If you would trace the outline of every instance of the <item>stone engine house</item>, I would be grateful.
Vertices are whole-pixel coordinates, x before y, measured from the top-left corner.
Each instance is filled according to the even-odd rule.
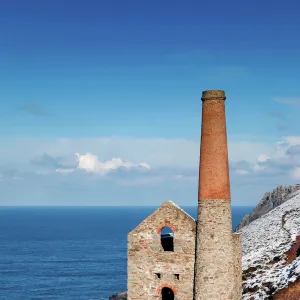
[[[128,235],[128,300],[139,300],[160,299],[164,300],[175,299],[193,299],[194,270],[195,258],[196,223],[193,218],[171,201],[166,201],[155,211],[133,230]]]
[[[242,252],[241,235],[232,233],[231,203],[225,109],[225,92],[218,90],[210,90],[202,92],[202,119],[198,197],[198,209],[197,222],[171,201],[166,202],[132,231],[128,235],[128,300],[148,300],[152,299],[173,300],[242,300],[242,268],[241,264]]]

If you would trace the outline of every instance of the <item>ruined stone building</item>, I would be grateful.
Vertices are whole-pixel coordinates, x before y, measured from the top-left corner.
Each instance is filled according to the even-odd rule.
[[[171,201],[167,201],[132,231],[128,235],[128,300],[148,300],[152,299],[169,300],[242,300],[242,269],[241,265],[242,251],[240,234],[232,234],[232,223],[227,141],[225,113],[225,92],[217,90],[212,91],[204,91],[202,95],[202,122],[199,177],[198,210],[198,223],[191,217]]]
[[[161,299],[161,295],[165,295],[164,299],[174,299],[175,295],[179,299],[193,299],[193,288],[195,253],[196,227],[196,221],[171,201],[167,201],[132,231],[128,234],[128,299],[135,300]],[[163,233],[164,228],[169,228],[169,233]],[[168,295],[173,296],[168,298]]]

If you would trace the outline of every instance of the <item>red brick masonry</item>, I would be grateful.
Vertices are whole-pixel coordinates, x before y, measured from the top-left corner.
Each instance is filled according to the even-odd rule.
[[[169,227],[173,232],[174,234],[176,231],[176,227],[169,222],[170,221],[165,220],[165,222],[160,225],[157,230],[157,234],[160,234],[162,229],[165,227]]]
[[[161,290],[166,287],[172,290],[175,296],[177,293],[176,288],[175,288],[172,286],[168,284],[162,284],[158,289],[157,287],[156,294],[159,295],[161,294]]]
[[[202,96],[202,119],[201,142],[200,159],[199,182],[199,191],[198,200],[214,200],[216,199],[230,200],[230,190],[229,175],[228,160],[227,137],[226,130],[225,107],[225,99],[226,99],[224,91],[205,91]]]

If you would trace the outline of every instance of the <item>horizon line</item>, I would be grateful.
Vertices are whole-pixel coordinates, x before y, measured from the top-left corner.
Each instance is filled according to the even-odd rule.
[[[151,208],[155,207],[159,207],[162,205],[0,205],[0,208],[17,208],[36,207],[45,207],[43,208],[60,207],[71,208],[71,207],[75,208],[92,207],[121,207],[125,208],[136,207],[151,207]],[[232,205],[232,207],[254,207],[256,206],[248,205]],[[181,205],[179,206],[186,207],[196,207],[199,205]]]

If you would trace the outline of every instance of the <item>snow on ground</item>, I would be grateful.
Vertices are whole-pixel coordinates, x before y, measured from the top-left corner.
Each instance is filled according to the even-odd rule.
[[[280,289],[287,287],[289,283],[293,282],[297,279],[300,279],[300,257],[290,264],[286,265],[286,257],[284,254],[289,251],[296,239],[296,235],[300,235],[300,191],[297,191],[294,197],[259,218],[241,229],[243,244],[243,259],[242,257],[244,289],[249,291],[243,295],[243,300],[248,300],[267,299],[269,295]]]

